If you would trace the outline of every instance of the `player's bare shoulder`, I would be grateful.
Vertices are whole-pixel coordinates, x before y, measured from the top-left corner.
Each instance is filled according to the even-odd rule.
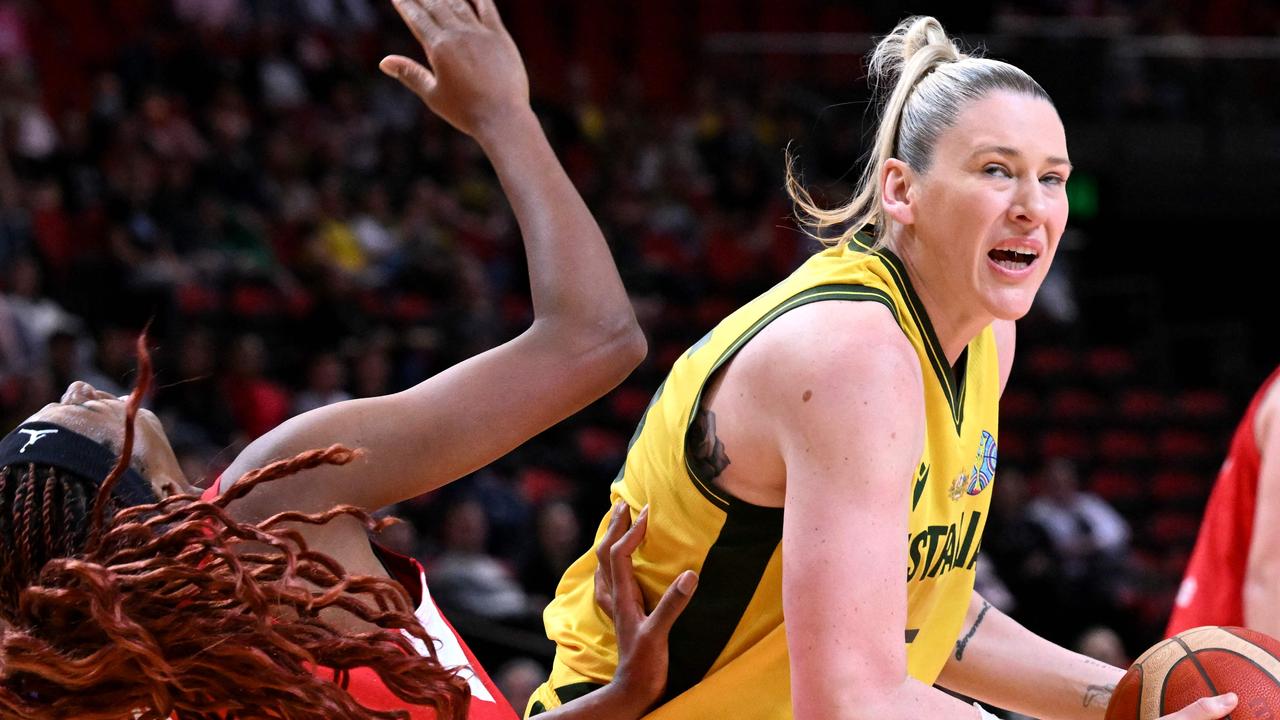
[[[792,310],[771,323],[742,353],[742,361],[759,363],[761,372],[777,377],[798,373],[802,376],[822,377],[830,382],[856,379],[856,374],[870,374],[879,377],[904,373],[918,384],[922,382],[917,356],[914,349],[889,310],[878,303],[860,302],[817,302]]]
[[[816,429],[872,418],[879,424],[889,420],[881,412],[887,404],[902,413],[900,421],[906,433],[923,424],[923,382],[917,355],[888,309],[878,303],[826,301],[795,308],[774,320],[748,342],[709,387],[690,434],[689,457],[706,470],[704,477],[742,500],[765,506],[781,506],[785,489],[785,453],[800,442],[813,440]]]
[[[792,310],[773,322],[745,347],[735,362],[754,387],[761,388],[761,401],[771,409],[771,418],[784,422],[818,420],[842,407],[857,410],[847,405],[856,401],[859,407],[874,405],[878,396],[890,393],[905,413],[923,418],[923,381],[918,356],[889,310],[876,302],[818,302]]]
[[[1259,404],[1254,422],[1254,430],[1257,446],[1264,454],[1269,450],[1273,452],[1280,448],[1271,446],[1280,446],[1280,381],[1274,381],[1270,386]]]

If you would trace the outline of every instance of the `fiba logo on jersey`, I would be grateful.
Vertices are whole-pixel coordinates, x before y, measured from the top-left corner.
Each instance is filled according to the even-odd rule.
[[[984,430],[979,448],[976,454],[975,464],[969,475],[971,479],[967,489],[967,494],[971,496],[979,495],[993,482],[997,461],[997,443],[994,436],[988,431]]]

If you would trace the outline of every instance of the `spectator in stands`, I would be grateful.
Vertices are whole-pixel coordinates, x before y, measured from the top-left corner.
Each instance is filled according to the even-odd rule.
[[[316,408],[347,400],[351,397],[344,389],[346,382],[346,369],[341,359],[334,353],[322,353],[313,358],[310,363],[306,375],[306,385],[294,398],[292,414],[297,415]]]
[[[213,331],[201,326],[192,326],[178,341],[170,361],[174,367],[172,380],[156,391],[156,409],[175,443],[188,446],[207,446],[222,447],[230,444],[237,428],[229,399],[217,377],[219,360]]]
[[[523,560],[520,576],[524,589],[533,596],[538,604],[544,604],[554,596],[556,586],[564,572],[581,553],[582,541],[581,526],[573,509],[568,503],[561,500],[553,500],[544,504],[537,512],[535,534],[536,541]]]
[[[1060,565],[1055,571],[1073,581],[1092,581],[1105,579],[1107,572],[1122,563],[1131,532],[1125,519],[1101,497],[1081,489],[1078,467],[1073,462],[1063,458],[1052,458],[1045,465],[1041,480],[1042,492],[1030,505],[1029,516],[1046,531]]]
[[[433,595],[442,608],[451,612],[462,612],[499,620],[526,621],[541,608],[532,605],[509,568],[488,553],[489,526],[483,506],[473,499],[465,498],[447,508],[441,532],[442,552],[429,565]]]
[[[7,297],[0,294],[0,381],[6,381],[36,367],[36,355],[43,350],[32,338],[26,325]]]
[[[20,255],[9,262],[6,291],[0,298],[0,357],[4,357],[6,366],[12,364],[16,369],[27,368],[44,361],[49,340],[58,331],[77,331],[81,322],[45,292],[40,266],[31,255]]]
[[[1017,602],[1016,610],[1011,615],[1030,629],[1053,640],[1065,642],[1071,638],[1057,633],[1063,591],[1056,568],[1057,562],[1052,543],[1044,527],[1032,518],[1029,507],[1030,493],[1025,476],[1017,467],[1010,464],[1002,464],[999,470],[999,491],[993,495],[991,515],[984,533],[984,555],[992,560],[999,577],[1006,583]]]
[[[1130,661],[1119,634],[1112,628],[1100,625],[1095,625],[1086,630],[1077,641],[1075,648],[1079,653],[1117,667],[1127,667]]]
[[[118,395],[126,393],[123,383],[131,371],[120,366],[118,342],[121,334],[127,332],[118,327],[105,329],[97,343],[75,331],[67,329],[59,329],[52,334],[48,343],[48,367],[53,383],[71,382],[77,379],[90,379],[105,391]]]
[[[399,260],[400,242],[396,229],[388,191],[384,183],[376,183],[364,191],[361,210],[352,221],[352,229],[370,266],[369,280],[375,284],[385,284],[394,272]]]
[[[1127,620],[1121,616],[1121,598],[1132,576],[1128,555],[1130,531],[1127,521],[1102,498],[1081,488],[1079,470],[1074,462],[1061,458],[1051,458],[1044,466],[1041,478],[1041,494],[1032,501],[1028,509],[1028,517],[1043,529],[1049,540],[1052,561],[1047,578],[1054,592],[1038,610],[1050,636],[1069,643],[1092,622],[1120,623]]]
[[[513,707],[522,708],[527,706],[529,699],[546,675],[547,669],[541,664],[530,658],[522,657],[513,659],[500,666],[493,676],[493,680],[504,696]]]
[[[387,394],[393,390],[392,373],[392,364],[386,339],[376,339],[371,341],[366,341],[356,357],[354,363],[354,397],[372,397]]]
[[[267,348],[262,338],[255,334],[244,334],[236,339],[230,351],[227,373],[222,381],[223,391],[227,397],[240,434],[246,439],[251,440],[260,436],[280,423],[288,416],[291,403],[289,394],[283,387],[266,376]]]

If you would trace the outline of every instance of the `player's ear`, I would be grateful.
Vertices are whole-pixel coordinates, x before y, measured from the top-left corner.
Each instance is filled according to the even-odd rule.
[[[882,200],[882,210],[886,217],[903,226],[912,225],[914,221],[914,196],[913,187],[915,178],[912,169],[904,162],[896,158],[890,158],[884,161],[879,178]]]

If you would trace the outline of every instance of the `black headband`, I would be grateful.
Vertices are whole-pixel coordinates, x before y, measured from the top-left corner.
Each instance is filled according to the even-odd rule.
[[[31,463],[59,468],[89,480],[99,487],[118,462],[118,456],[96,441],[55,424],[46,422],[30,422],[19,427],[0,440],[0,467],[21,466]],[[111,494],[126,507],[157,502],[158,497],[151,485],[133,467],[127,467]]]

